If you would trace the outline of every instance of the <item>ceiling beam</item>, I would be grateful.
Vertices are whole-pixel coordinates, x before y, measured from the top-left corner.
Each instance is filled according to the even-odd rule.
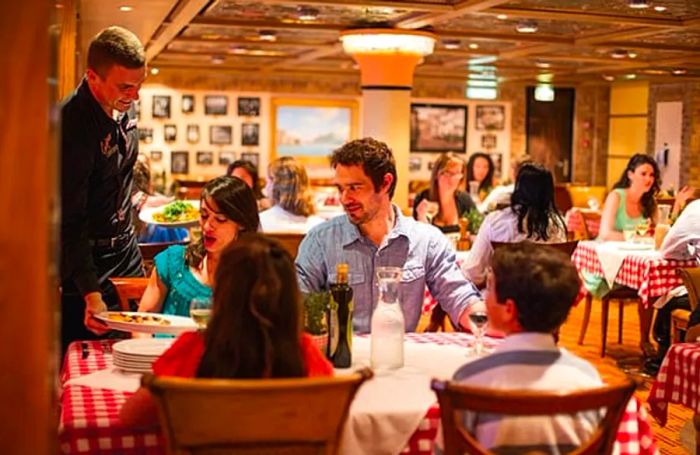
[[[634,28],[630,28],[623,30],[590,35],[575,39],[575,45],[583,45],[600,44],[598,43],[614,40],[626,40],[668,32],[669,30],[665,29],[646,27],[638,27]]]
[[[305,30],[335,32],[339,32],[347,27],[343,24],[327,24],[294,22],[266,21],[260,21],[240,20],[206,17],[197,17],[192,20],[190,24],[211,27],[225,27],[248,28],[280,30]]]
[[[196,37],[184,37],[182,36],[171,41],[172,44],[217,45],[215,44],[228,46],[235,45],[258,45],[267,47],[270,46],[308,48],[313,48],[319,45],[328,44],[333,44],[325,41],[323,44],[315,43],[292,41],[279,40],[272,42],[240,38],[207,39]]]
[[[265,67],[261,68],[261,72],[269,72],[284,66],[292,66],[308,62],[332,55],[335,55],[343,51],[342,42],[327,46],[318,46],[312,51],[308,52],[296,57],[283,60],[270,65],[265,65]]]
[[[630,50],[643,50],[664,51],[687,52],[696,53],[700,52],[700,46],[667,45],[662,43],[647,43],[641,42],[619,41],[612,41],[608,42],[604,42],[596,44],[595,47],[605,47],[620,48]]]
[[[210,0],[183,0],[174,14],[171,21],[166,26],[163,22],[164,29],[152,39],[148,43],[146,47],[146,57],[147,61],[153,60],[167,45],[175,37],[192,21],[207,4]]]
[[[562,45],[558,44],[540,44],[536,45],[522,47],[517,47],[512,49],[506,50],[499,52],[499,58],[508,59],[524,57],[537,53],[541,54],[546,53],[559,48]]]
[[[682,21],[674,19],[641,17],[590,12],[591,11],[579,11],[556,9],[539,8],[535,9],[531,8],[509,7],[496,7],[489,9],[488,13],[501,14],[505,14],[509,16],[548,20],[557,20],[581,22],[589,22],[609,24],[622,24],[638,26],[659,27],[679,27],[684,25]]]
[[[542,43],[551,44],[555,43],[562,44],[574,44],[573,39],[563,37],[558,35],[524,34],[515,32],[511,33],[505,33],[489,32],[477,29],[439,29],[434,32],[442,38],[461,38],[485,40],[499,41],[520,42]]]
[[[443,22],[466,14],[478,12],[506,3],[511,0],[461,0],[454,4],[453,10],[445,13],[431,13],[398,21],[395,25],[401,28],[419,28],[429,26],[439,22]]]
[[[332,5],[326,0],[304,0],[303,5],[332,6],[336,6],[364,8],[386,8],[402,10],[406,10],[430,12],[444,12],[453,10],[452,5],[417,1],[381,0],[333,0]],[[259,3],[272,4],[287,4],[295,6],[301,4],[297,1],[287,0],[259,0]]]

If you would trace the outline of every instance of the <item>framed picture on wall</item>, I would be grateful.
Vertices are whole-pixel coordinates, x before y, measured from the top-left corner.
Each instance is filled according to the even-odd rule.
[[[139,140],[147,144],[152,143],[153,139],[153,128],[138,128]]]
[[[467,106],[459,105],[415,104],[411,104],[410,149],[415,152],[450,152],[465,153],[466,149],[467,119]]]
[[[409,160],[409,171],[412,172],[416,172],[420,171],[422,163],[421,157],[410,157]]]
[[[224,125],[211,125],[210,128],[210,144],[215,145],[228,145],[232,144],[232,135],[233,133],[232,126]]]
[[[140,100],[137,100],[132,103],[132,108],[134,117],[137,121],[140,120],[141,109],[141,105]]]
[[[170,118],[171,96],[153,95],[152,106],[152,118]]]
[[[182,113],[193,113],[194,111],[195,104],[194,95],[183,95],[181,101],[181,109]]]
[[[505,107],[502,105],[476,105],[476,130],[504,130],[505,126]]]
[[[228,108],[228,100],[227,96],[223,95],[209,95],[204,97],[205,115],[226,115]]]
[[[259,124],[255,123],[243,123],[241,127],[241,142],[242,146],[259,146]]]
[[[481,137],[481,144],[482,148],[488,150],[493,149],[497,147],[497,138],[496,134],[483,134]]]
[[[249,117],[256,117],[260,115],[260,106],[261,102],[259,97],[239,97],[237,101],[237,108],[238,116]]]
[[[164,126],[164,140],[167,142],[172,142],[176,141],[177,137],[177,126],[174,124],[167,124],[165,125]]]
[[[171,153],[171,174],[185,174],[189,173],[189,152],[185,151],[175,151]]]
[[[151,162],[160,162],[162,161],[163,153],[162,151],[150,151],[150,158]]]
[[[209,151],[198,151],[196,155],[196,161],[198,165],[212,165],[213,163],[213,152]]]
[[[191,124],[187,126],[186,134],[187,142],[194,144],[199,142],[200,138],[200,136],[199,125],[193,124]]]
[[[259,154],[257,153],[241,153],[241,159],[244,160],[250,161],[252,163],[257,167],[259,166]]]
[[[220,152],[219,153],[219,159],[218,161],[219,165],[228,165],[235,161],[235,152],[231,151],[222,151]]]

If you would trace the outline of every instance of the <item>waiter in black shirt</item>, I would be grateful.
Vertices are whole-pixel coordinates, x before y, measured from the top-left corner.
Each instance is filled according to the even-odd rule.
[[[141,43],[133,33],[120,27],[109,27],[98,34],[91,42],[88,53],[87,71],[80,85],[62,107],[62,175],[61,269],[62,291],[62,346],[64,353],[68,344],[73,340],[94,338],[107,332],[106,326],[92,316],[108,309],[118,309],[118,298],[108,276],[143,276],[142,261],[132,225],[132,199],[133,168],[138,154],[138,139],[136,119],[130,117],[130,107],[139,97],[139,90],[146,76],[145,52]]]

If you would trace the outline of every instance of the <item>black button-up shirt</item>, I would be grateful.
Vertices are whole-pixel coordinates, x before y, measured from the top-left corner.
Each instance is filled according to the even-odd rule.
[[[106,271],[96,269],[91,240],[112,238],[127,233],[132,225],[131,196],[133,180],[133,169],[138,153],[138,136],[135,118],[131,118],[128,113],[122,115],[115,121],[106,114],[89,89],[87,81],[83,80],[78,88],[65,103],[62,108],[61,198],[62,208],[61,237],[61,275],[64,286],[73,284],[82,295],[100,290],[98,276],[103,276]]]

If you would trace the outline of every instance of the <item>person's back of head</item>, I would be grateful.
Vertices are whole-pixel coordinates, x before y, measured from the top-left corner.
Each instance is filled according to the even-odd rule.
[[[254,193],[256,199],[260,199],[263,197],[260,185],[258,169],[251,161],[241,159],[230,163],[227,169],[226,175],[240,178],[245,181],[249,177],[251,182],[245,182],[250,185]],[[245,171],[243,175],[236,175],[235,172],[237,169]]]
[[[546,245],[523,242],[502,246],[496,250],[492,259],[491,267],[495,282],[496,299],[499,303],[511,299],[517,310],[517,319],[523,332],[551,333],[565,321],[579,291],[580,285],[577,271],[567,254]]]
[[[212,316],[205,333],[205,351],[197,371],[197,377],[244,378],[289,377],[301,377],[306,374],[300,347],[301,329],[300,297],[293,260],[287,251],[276,241],[255,233],[251,233],[230,244],[222,253],[215,277]]]
[[[314,209],[309,192],[309,184],[307,174],[302,164],[292,157],[286,156],[277,159],[270,164],[268,170],[269,177],[272,179],[272,199],[274,204],[293,214],[303,216],[308,216],[314,213]]]
[[[554,200],[554,184],[552,174],[541,165],[533,163],[527,163],[522,165],[517,175],[514,190],[511,196],[511,208],[518,216],[518,232],[526,233],[528,238],[545,241],[549,239],[548,229],[551,222],[557,223],[561,229],[565,229],[565,225],[561,215],[556,208]]]
[[[145,52],[143,46],[135,34],[124,28],[117,26],[112,26],[103,30],[95,36],[89,45],[87,63],[87,67],[103,78],[113,65],[118,65],[130,69],[136,69],[145,66],[146,61]]]
[[[379,192],[380,188],[384,185],[384,179],[386,174],[391,174],[393,178],[388,194],[390,199],[393,197],[396,186],[397,177],[396,168],[396,163],[391,150],[386,143],[368,137],[361,139],[354,140],[346,143],[338,149],[334,150],[330,158],[331,162],[331,167],[335,169],[338,165],[347,166],[362,166],[364,172],[372,181],[375,192]]]

